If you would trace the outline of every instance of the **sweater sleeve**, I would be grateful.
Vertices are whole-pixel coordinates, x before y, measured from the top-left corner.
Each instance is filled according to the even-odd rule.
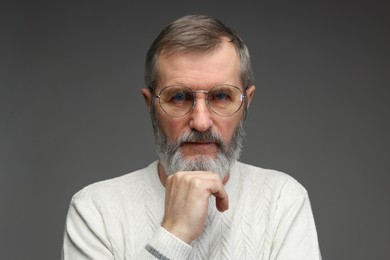
[[[275,220],[275,231],[276,231],[273,243],[273,250],[270,259],[277,260],[321,260],[321,256],[320,252],[315,224],[307,191],[298,183],[294,180],[289,180],[282,188],[278,199]]]
[[[61,259],[65,260],[84,259],[115,259],[113,253],[113,249],[110,243],[100,214],[98,208],[82,199],[81,200],[77,193],[72,199],[66,220],[65,229]]]
[[[159,227],[155,234],[155,236],[145,247],[137,259],[160,259],[164,260],[175,259],[181,260],[187,259],[191,252],[192,247],[174,236],[163,228]]]
[[[106,224],[110,225],[102,216],[98,205],[90,200],[88,196],[83,196],[79,193],[73,197],[69,208],[65,226],[65,229],[61,259],[65,260],[86,259],[97,259],[101,260],[122,259],[132,259],[131,256],[137,255],[136,259],[164,259],[187,259],[192,250],[191,246],[180,240],[161,227],[158,227],[152,238],[147,244],[142,247],[138,248],[136,253],[132,252],[128,255],[131,252],[126,252],[115,245],[111,243],[110,234],[108,234]]]

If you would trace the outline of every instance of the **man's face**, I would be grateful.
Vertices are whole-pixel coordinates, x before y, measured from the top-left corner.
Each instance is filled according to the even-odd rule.
[[[196,95],[196,105],[189,113],[181,117],[173,117],[164,112],[159,105],[157,99],[153,105],[153,111],[157,129],[155,131],[157,142],[159,138],[164,138],[163,145],[173,144],[172,149],[180,149],[180,160],[198,161],[203,159],[210,160],[215,160],[219,157],[218,154],[224,149],[223,144],[227,150],[229,144],[236,138],[238,134],[243,135],[241,127],[245,110],[244,104],[238,112],[228,117],[223,117],[211,112],[206,103],[207,94],[198,92]],[[161,55],[159,61],[159,74],[158,85],[156,88],[156,93],[160,93],[161,89],[167,86],[176,85],[183,85],[189,87],[193,90],[209,90],[216,85],[227,84],[237,86],[243,91],[243,87],[240,79],[240,65],[238,56],[235,47],[227,41],[224,41],[220,48],[211,53],[203,55],[190,53],[169,55]],[[247,104],[249,104],[252,98],[255,86],[251,86],[246,92],[247,96]],[[143,88],[142,92],[148,105],[149,105],[152,99],[151,93]],[[183,140],[182,136],[191,132],[196,133],[196,137],[192,136]],[[165,169],[167,174],[171,173]],[[231,158],[234,160],[238,158]]]

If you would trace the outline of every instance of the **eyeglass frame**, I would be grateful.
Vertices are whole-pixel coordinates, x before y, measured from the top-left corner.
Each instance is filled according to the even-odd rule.
[[[176,85],[170,85],[163,88],[159,91],[159,95],[157,95],[153,89],[149,89],[154,97],[159,99],[159,103],[160,107],[164,112],[170,116],[175,117],[182,117],[190,113],[194,108],[196,104],[196,93],[202,93],[207,94],[207,97],[205,98],[206,104],[209,110],[213,112],[215,114],[222,117],[228,117],[232,116],[238,112],[241,108],[247,97],[245,90],[242,90],[238,87],[234,85],[228,84],[222,84],[214,86],[208,90],[194,90],[187,86],[178,84],[174,84]],[[162,105],[160,100],[161,96],[161,93],[166,89],[170,87],[184,87],[190,90],[193,95],[192,104],[191,108],[185,113],[182,115],[176,116],[172,115],[165,110]],[[209,94],[215,87],[226,86],[233,87],[239,90],[240,92],[240,98],[241,102],[240,105],[234,113],[227,115],[223,115],[219,114],[215,111],[213,109],[210,105],[209,100]],[[154,101],[156,99],[153,99],[153,103]]]

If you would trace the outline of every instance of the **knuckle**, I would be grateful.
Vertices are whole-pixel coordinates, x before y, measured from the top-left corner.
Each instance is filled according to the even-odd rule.
[[[187,183],[191,182],[192,178],[191,174],[182,174],[181,177],[182,181],[186,183]]]
[[[219,178],[219,175],[217,173],[210,171],[205,172],[214,178]]]
[[[172,183],[174,181],[175,177],[174,175],[171,175],[167,177],[166,182],[168,183]]]
[[[169,178],[173,181],[179,181],[181,178],[182,180],[183,174],[182,172],[178,172],[174,174],[173,174],[168,177]]]
[[[196,188],[194,189],[199,189],[204,187],[205,185],[204,181],[198,178],[194,178],[191,182],[191,187]]]

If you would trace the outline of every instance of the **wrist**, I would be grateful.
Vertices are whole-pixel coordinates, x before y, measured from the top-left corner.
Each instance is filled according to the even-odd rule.
[[[161,226],[163,228],[172,235],[183,242],[189,245],[190,245],[195,238],[191,237],[193,236],[188,235],[189,233],[190,232],[186,232],[184,228],[181,228],[175,227],[166,223],[162,223]]]

